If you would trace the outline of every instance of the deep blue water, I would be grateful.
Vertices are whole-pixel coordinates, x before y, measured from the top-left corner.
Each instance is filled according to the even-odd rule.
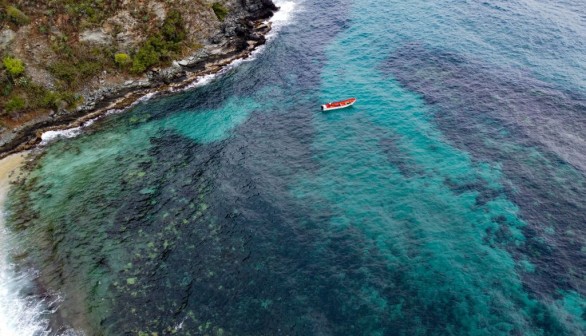
[[[204,86],[171,96],[147,101],[126,112],[99,121],[79,137],[55,142],[35,161],[24,182],[11,191],[9,228],[20,237],[19,263],[40,273],[36,281],[44,293],[62,298],[49,317],[53,334],[72,328],[93,335],[179,334],[184,335],[582,335],[586,330],[586,6],[580,1],[414,1],[327,0],[296,2],[292,16],[260,54]],[[330,113],[319,112],[320,103],[357,96],[355,107]]]

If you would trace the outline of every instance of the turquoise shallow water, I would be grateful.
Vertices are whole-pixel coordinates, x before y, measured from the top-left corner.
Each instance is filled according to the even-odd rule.
[[[10,228],[22,237],[20,263],[39,271],[38,286],[49,296],[59,293],[63,301],[50,317],[53,334],[70,327],[100,336],[145,333],[199,335],[579,335],[585,333],[586,217],[586,95],[586,9],[577,1],[391,2],[328,0],[296,3],[295,15],[255,60],[243,64],[207,85],[169,97],[147,101],[129,111],[98,122],[81,137],[52,143],[32,166],[26,180],[12,191]],[[359,98],[354,108],[321,114],[319,103],[349,96]]]

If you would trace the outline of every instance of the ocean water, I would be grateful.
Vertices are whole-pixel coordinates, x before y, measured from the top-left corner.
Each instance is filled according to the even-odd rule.
[[[32,325],[23,326],[19,335],[49,334],[128,335],[580,335],[586,332],[586,8],[581,1],[422,1],[327,0],[282,2],[277,27],[269,43],[251,59],[184,92],[142,102],[130,110],[96,121],[77,136],[48,143],[10,194],[7,225],[14,239],[3,253],[14,260],[21,274],[30,274],[34,289],[22,292],[23,303],[37,300],[44,310]],[[354,107],[324,114],[318,109],[321,103],[352,96],[359,98]],[[20,319],[30,321],[26,308]]]

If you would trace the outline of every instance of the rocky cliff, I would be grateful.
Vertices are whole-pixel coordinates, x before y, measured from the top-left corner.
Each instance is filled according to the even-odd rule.
[[[271,0],[49,0],[20,0],[8,1],[0,0],[0,105],[0,153],[6,153],[27,142],[35,143],[37,129],[66,124],[98,109],[111,105],[117,99],[120,106],[137,97],[131,93],[138,93],[185,80],[203,72],[212,72],[233,58],[242,56],[264,41],[264,34],[271,28],[261,23],[277,9]]]

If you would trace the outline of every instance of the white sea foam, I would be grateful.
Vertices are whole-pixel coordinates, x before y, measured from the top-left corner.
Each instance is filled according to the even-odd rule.
[[[35,274],[17,269],[15,265],[11,263],[10,256],[15,254],[13,241],[15,238],[5,226],[5,214],[3,210],[9,186],[10,174],[22,161],[22,155],[13,155],[0,161],[0,211],[0,246],[0,336],[15,336],[44,335],[47,328],[48,322],[41,317],[46,308],[42,299],[22,295],[32,286],[31,279],[35,279]]]
[[[82,133],[84,128],[91,126],[95,121],[106,116],[120,113],[129,109],[135,106],[140,103],[147,101],[151,99],[159,93],[157,92],[150,92],[141,97],[128,106],[124,108],[120,109],[110,109],[104,114],[95,118],[89,120],[85,122],[80,126],[70,128],[61,130],[49,131],[43,132],[41,136],[41,146],[47,145],[55,140],[66,138],[72,138],[77,136]]]
[[[245,62],[253,60],[256,55],[259,48],[257,48],[249,57],[236,59],[231,62],[222,68],[222,69],[215,73],[204,75],[199,77],[193,82],[186,86],[182,88],[177,90],[172,91],[186,91],[190,89],[207,85],[215,79],[219,77],[234,68]]]
[[[68,129],[62,130],[52,131],[48,131],[44,132],[41,136],[41,145],[45,145],[57,139],[66,138],[71,138],[76,136],[80,134],[81,132],[82,127],[80,126],[81,127],[76,127]]]
[[[157,95],[159,93],[155,91],[156,92],[150,92],[141,97],[135,101],[127,107],[123,109],[115,110],[109,110],[112,111],[123,111],[135,106],[140,103],[145,102],[151,99]]]
[[[269,21],[272,23],[272,28],[271,32],[267,35],[267,39],[270,39],[277,35],[281,28],[289,24],[292,20],[295,14],[298,10],[300,6],[301,1],[289,1],[277,0],[273,2],[279,9],[273,16]]]
[[[9,233],[3,226],[3,218],[0,221],[0,245],[2,248],[0,251],[0,335],[5,336],[19,336],[48,335],[48,320],[42,316],[47,312],[47,306],[44,300],[34,297],[23,297],[22,292],[32,286],[31,279],[35,279],[35,274],[24,271],[17,271],[14,264],[9,262],[8,256],[11,252],[10,247],[12,244]],[[3,212],[0,216],[4,217]]]
[[[81,133],[83,128],[89,126],[94,123],[97,118],[86,121],[80,126],[62,130],[48,131],[44,132],[41,136],[41,145],[45,145],[57,139],[64,138],[72,138],[77,136]]]

